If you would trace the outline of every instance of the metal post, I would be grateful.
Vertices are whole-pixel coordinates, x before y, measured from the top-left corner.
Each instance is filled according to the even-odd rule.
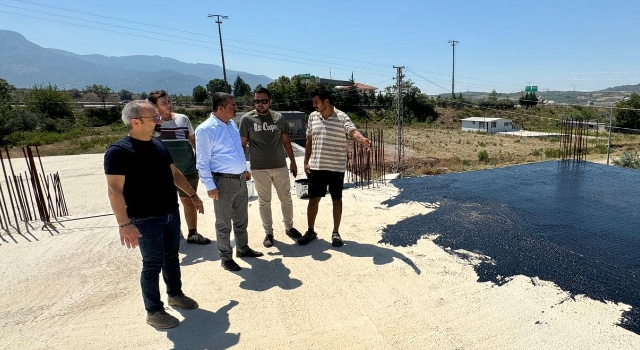
[[[605,164],[609,165],[610,157],[611,136],[612,122],[612,115],[613,109],[613,105],[612,103],[610,110],[609,128],[608,135],[607,154],[607,163]]]
[[[218,25],[219,33],[219,37],[221,53],[222,61],[223,72],[224,82],[228,84],[226,72],[226,69],[224,57],[223,46],[221,32],[221,22],[220,18],[224,19],[228,19],[228,16],[223,15],[219,15],[209,14],[208,17],[211,18],[216,17],[216,22]]]

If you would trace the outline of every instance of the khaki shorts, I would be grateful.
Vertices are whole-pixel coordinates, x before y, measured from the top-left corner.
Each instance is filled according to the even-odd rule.
[[[199,180],[198,174],[196,171],[196,173],[184,175],[190,185],[193,189],[197,191]],[[179,197],[183,198],[188,197],[190,196],[177,187],[176,187]]]

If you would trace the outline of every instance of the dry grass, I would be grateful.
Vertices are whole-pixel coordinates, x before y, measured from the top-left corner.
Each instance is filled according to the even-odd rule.
[[[465,132],[460,131],[460,123],[455,121],[455,110],[439,109],[440,117],[434,125],[418,124],[406,125],[404,129],[405,141],[405,158],[400,170],[405,176],[451,172],[459,172],[556,159],[560,145],[557,138],[530,138],[511,136],[502,136]],[[66,155],[90,153],[103,153],[108,145],[125,135],[126,131],[108,126],[99,128],[93,128],[90,133],[73,139],[52,144],[39,146],[40,156]],[[395,133],[393,125],[367,122],[366,129],[378,128],[384,131],[386,169],[391,169],[395,162]],[[640,136],[619,134],[612,134],[611,159],[619,157],[623,151],[640,151]],[[590,140],[587,161],[604,162],[606,158],[607,135],[601,133],[598,137]],[[11,158],[23,158],[21,147],[9,148]],[[486,152],[486,158],[479,159],[479,152]],[[356,122],[359,128],[365,129],[364,122]]]
[[[445,172],[459,172],[541,161],[558,158],[560,144],[557,137],[531,138],[512,136],[502,136],[479,133],[463,132],[458,129],[431,127],[424,125],[412,125],[404,128],[405,142],[405,161],[400,170],[406,175],[438,174]],[[613,134],[612,139],[612,151],[611,158],[619,157],[624,150],[640,150],[640,138],[635,135]],[[379,128],[384,130],[385,149],[387,168],[395,164],[395,133],[394,128],[386,125],[369,125],[369,128]],[[586,160],[597,162],[601,162],[606,159],[606,135],[600,134],[598,138],[594,138],[589,141],[589,153]],[[478,156],[480,152],[486,152],[485,157]]]

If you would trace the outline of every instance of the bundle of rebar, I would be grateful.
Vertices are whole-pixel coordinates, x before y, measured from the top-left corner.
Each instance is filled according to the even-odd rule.
[[[384,153],[383,130],[379,129],[373,129],[366,132],[371,143],[370,148],[367,150],[365,146],[354,140],[351,141],[350,149],[347,168],[350,176],[350,181],[357,187],[366,187],[375,186],[381,184],[385,184],[385,170]]]
[[[22,148],[28,171],[16,175],[9,152],[8,147],[5,147],[6,159],[9,171],[5,165],[5,161],[0,150],[0,162],[2,166],[4,186],[0,185],[0,228],[9,233],[11,226],[21,233],[19,222],[26,223],[38,219],[47,224],[51,223],[51,218],[57,219],[58,216],[67,216],[68,212],[60,178],[58,173],[46,175],[40,157],[37,145],[35,148],[40,168],[39,173],[31,146]]]
[[[571,160],[575,162],[581,162],[586,161],[586,156],[588,148],[588,122],[581,120],[576,120],[568,118],[562,120],[560,140],[560,157],[562,161]]]

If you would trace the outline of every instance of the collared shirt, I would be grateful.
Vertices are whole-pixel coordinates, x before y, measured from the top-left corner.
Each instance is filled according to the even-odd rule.
[[[326,121],[319,112],[313,112],[309,115],[306,135],[312,137],[312,152],[309,161],[310,168],[314,170],[325,170],[339,172],[345,172],[347,163],[347,142],[346,135],[351,133],[356,127],[347,114],[339,110],[334,107],[333,113]]]
[[[225,123],[220,120],[212,113],[209,119],[198,126],[195,131],[196,139],[196,166],[200,180],[208,191],[212,190],[217,188],[213,180],[212,172],[226,173],[231,174],[242,174],[247,170],[245,155],[243,151],[238,128],[233,120]]]

